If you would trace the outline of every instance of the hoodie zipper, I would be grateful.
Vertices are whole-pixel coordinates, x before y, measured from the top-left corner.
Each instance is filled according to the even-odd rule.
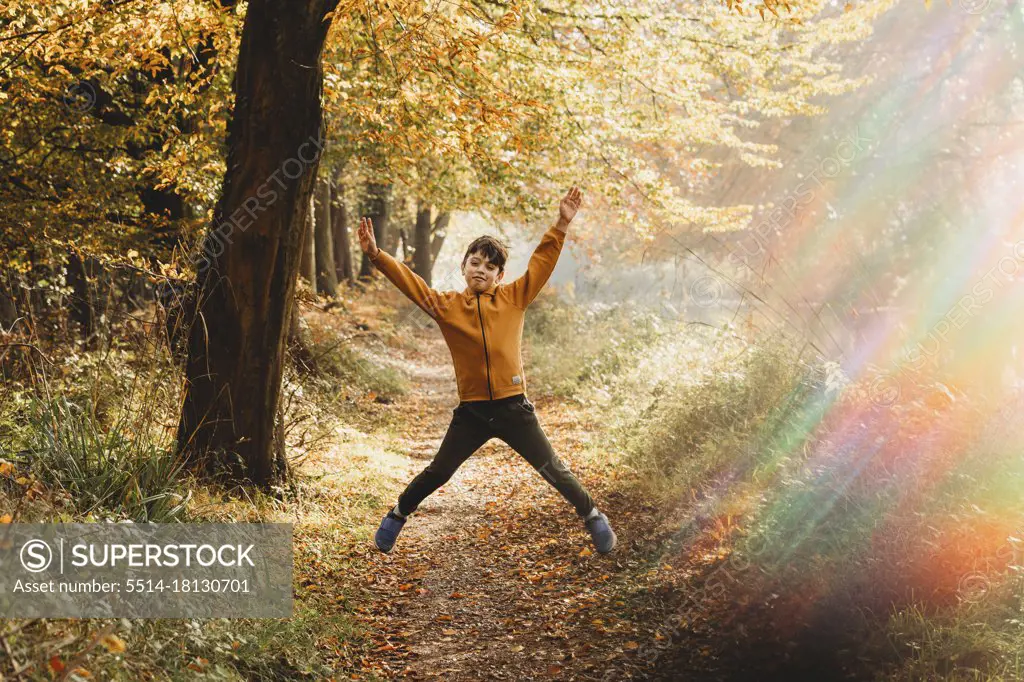
[[[484,322],[480,305],[480,294],[477,292],[477,303],[479,319],[480,319],[481,329],[485,354],[485,363],[487,371],[488,392],[491,400],[493,400],[493,394],[491,388],[491,383],[488,350],[487,352],[486,336],[484,330]]]

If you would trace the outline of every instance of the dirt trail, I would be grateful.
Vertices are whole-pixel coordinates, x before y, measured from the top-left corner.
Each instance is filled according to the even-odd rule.
[[[817,623],[803,623],[789,607],[800,602],[802,594],[771,594],[750,584],[751,573],[724,569],[729,552],[727,536],[714,531],[721,518],[702,515],[699,497],[668,509],[651,506],[622,471],[608,471],[583,457],[589,442],[600,445],[604,428],[567,403],[530,394],[539,419],[560,457],[581,478],[616,529],[619,546],[607,557],[593,553],[588,534],[572,508],[543,477],[500,439],[491,439],[411,516],[390,556],[378,552],[369,538],[334,555],[322,592],[346,595],[344,601],[370,634],[374,645],[360,660],[346,663],[365,673],[355,678],[436,680],[698,680],[708,682],[870,680],[836,659],[837,641],[820,626],[836,614],[824,613]],[[390,446],[405,454],[387,460],[408,469],[399,473],[402,486],[431,461],[445,433],[458,400],[448,351],[435,329],[413,330],[412,350],[384,358],[410,376],[411,390],[396,404],[386,406],[401,435]],[[365,521],[375,528],[386,508],[381,508]],[[695,522],[701,528],[694,541],[684,539]]]
[[[361,610],[379,638],[374,656],[383,676],[454,680],[519,679],[602,679],[609,660],[624,656],[635,646],[633,628],[614,614],[622,604],[612,604],[613,582],[627,573],[631,539],[624,525],[618,523],[619,545],[610,556],[593,553],[588,534],[569,503],[504,442],[494,438],[477,451],[446,485],[430,496],[410,518],[390,556],[368,550],[369,572]],[[423,330],[416,355],[402,363],[414,385],[398,408],[409,416],[407,450],[412,455],[409,478],[429,462],[440,443],[458,400],[448,351],[439,336]],[[588,470],[578,458],[581,440],[597,432],[597,425],[582,423],[570,409],[532,395],[539,418],[557,452],[593,491],[600,506],[611,514],[612,501],[602,496],[598,471]]]

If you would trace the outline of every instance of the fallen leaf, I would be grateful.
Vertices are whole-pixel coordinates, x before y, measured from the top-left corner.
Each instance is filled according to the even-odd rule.
[[[126,646],[123,640],[117,636],[112,634],[105,634],[100,640],[100,644],[106,648],[110,653],[121,653],[126,651]]]

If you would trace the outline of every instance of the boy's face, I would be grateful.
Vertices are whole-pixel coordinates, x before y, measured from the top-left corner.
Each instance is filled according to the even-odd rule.
[[[492,263],[483,253],[473,251],[466,260],[463,270],[467,285],[472,292],[477,293],[484,292],[496,283],[502,280],[504,272],[499,272],[498,266]]]

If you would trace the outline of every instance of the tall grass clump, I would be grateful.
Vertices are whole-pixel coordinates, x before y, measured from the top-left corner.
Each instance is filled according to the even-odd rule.
[[[39,399],[30,411],[30,436],[26,448],[22,453],[29,467],[41,481],[63,491],[73,499],[78,513],[104,512],[116,518],[126,518],[136,521],[167,522],[182,518],[188,499],[181,491],[182,465],[174,455],[174,444],[154,442],[152,434],[138,429],[139,425],[129,412],[120,412],[110,424],[102,424],[89,403],[79,404],[62,395],[49,400]]]
[[[0,413],[0,456],[16,484],[5,487],[2,504],[18,521],[86,520],[97,519],[167,522],[184,519],[191,495],[181,463],[175,458],[175,440],[181,383],[174,359],[152,334],[139,330],[127,329],[101,350],[89,350],[72,345],[39,357],[27,380],[7,382],[0,387],[4,408]]]
[[[787,452],[804,431],[805,411],[814,402],[807,399],[821,389],[821,367],[802,357],[798,347],[781,336],[750,345],[736,339],[720,347],[732,350],[707,359],[711,363],[689,373],[664,373],[647,396],[647,403],[624,429],[625,464],[633,468],[652,491],[664,494],[696,488],[713,477],[724,472],[743,478],[776,468],[788,457]]]

